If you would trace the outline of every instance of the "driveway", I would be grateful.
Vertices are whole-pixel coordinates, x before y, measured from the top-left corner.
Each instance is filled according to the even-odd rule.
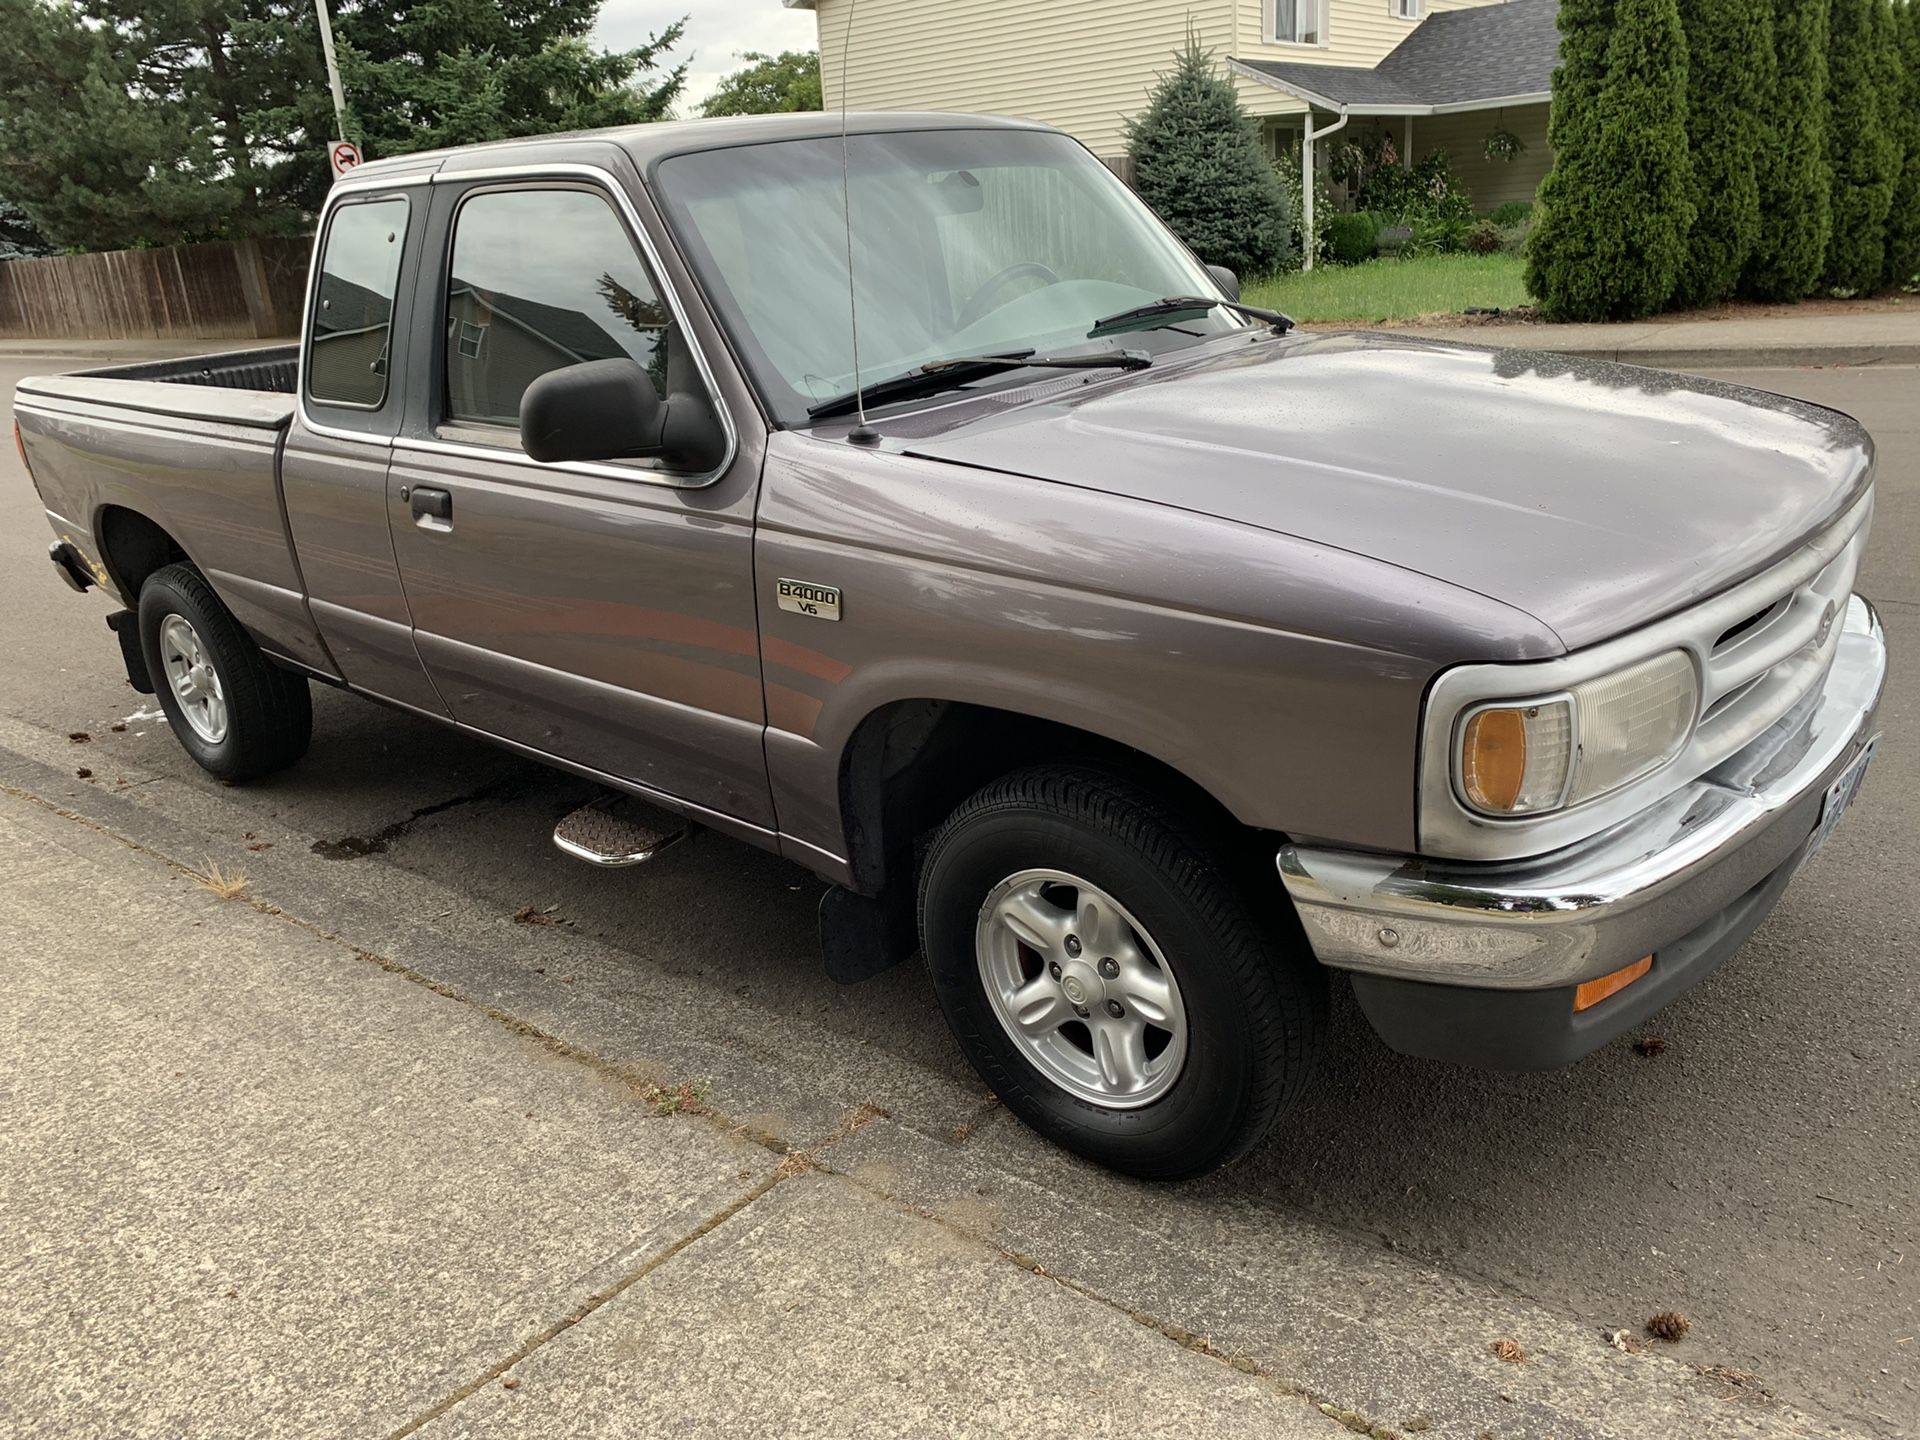
[[[1151,1188],[1101,1174],[1036,1142],[992,1104],[950,1043],[923,974],[908,966],[847,990],[824,979],[812,945],[819,883],[786,863],[707,834],[636,872],[601,872],[565,861],[546,837],[587,786],[403,715],[316,687],[314,749],[293,772],[241,790],[204,779],[121,676],[99,596],[72,597],[46,571],[44,521],[12,451],[0,460],[0,781],[180,864],[243,867],[251,892],[447,1006],[449,1027],[485,1019],[593,1068],[699,1084],[720,1140],[754,1139],[762,1155],[812,1147],[865,1113],[821,1167],[889,1225],[926,1218],[1154,1332],[1171,1346],[1392,1432],[1474,1436],[1691,1433],[1920,1435],[1920,1112],[1914,1015],[1920,982],[1920,370],[1864,368],[1730,376],[1851,410],[1880,443],[1879,511],[1861,584],[1886,617],[1894,667],[1876,770],[1849,822],[1738,958],[1636,1036],[1563,1073],[1515,1077],[1464,1072],[1392,1055],[1343,1002],[1325,1081],[1291,1125],[1237,1168],[1190,1186]],[[845,1211],[796,1189],[757,1223],[817,1236],[816,1255],[857,1262]],[[1602,1337],[1672,1308],[1694,1321],[1684,1342],[1624,1355]],[[698,1315],[702,1284],[749,1283],[719,1255],[658,1313]],[[4,356],[0,385],[63,363]],[[1504,1365],[1486,1347],[1511,1336],[1533,1357]],[[1092,1364],[1087,1343],[1059,1338],[1062,1365]],[[742,1315],[753,1345],[784,1343]],[[289,1008],[325,1002],[289,984]]]

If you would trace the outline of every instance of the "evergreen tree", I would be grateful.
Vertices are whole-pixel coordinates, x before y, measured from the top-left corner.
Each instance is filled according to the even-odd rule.
[[[1891,49],[1891,19],[1886,0],[1833,0],[1828,56],[1829,154],[1831,168],[1832,228],[1824,271],[1824,283],[1836,290],[1858,292],[1876,288],[1885,272],[1887,225],[1900,159],[1888,94],[1891,79],[1887,62]]]
[[[1895,110],[1902,160],[1889,219],[1887,281],[1896,286],[1920,285],[1920,2],[1904,0],[1895,11],[1897,82]]]
[[[1679,0],[1687,48],[1688,134],[1695,215],[1685,260],[1673,300],[1676,308],[1714,304],[1733,295],[1756,245],[1761,223],[1757,167],[1764,91],[1759,87],[1772,55],[1772,5],[1751,0]]]
[[[50,247],[25,212],[4,197],[0,197],[0,260],[30,257],[49,253]]]
[[[1824,269],[1832,225],[1832,187],[1828,143],[1828,0],[1773,0],[1774,40],[1771,86],[1764,85],[1758,173],[1763,225],[1742,286],[1743,293],[1760,300],[1793,300],[1812,294]]]
[[[94,250],[302,229],[331,183],[324,148],[338,130],[323,69],[317,18],[308,0],[0,0],[0,184],[55,242]],[[676,23],[633,52],[601,52],[588,40],[601,0],[429,0],[343,0],[334,7],[336,41],[349,102],[349,134],[370,158],[438,146],[662,118],[683,85],[685,66],[667,66],[667,53],[682,35]]]
[[[1694,214],[1687,143],[1687,58],[1676,0],[1562,0],[1562,64],[1555,74],[1552,131],[1555,163],[1539,194],[1538,221],[1529,242],[1528,286],[1549,318],[1585,321],[1636,318],[1667,306],[1679,282]]]
[[[1174,68],[1162,77],[1143,112],[1127,122],[1128,147],[1135,166],[1134,187],[1141,197],[1198,256],[1248,277],[1266,275],[1287,266],[1293,257],[1286,197],[1231,83],[1215,74],[1211,53],[1202,49],[1191,29],[1184,50],[1176,54]]]
[[[818,54],[812,51],[787,51],[775,56],[749,51],[739,57],[747,64],[724,77],[700,110],[706,117],[821,110],[822,106],[822,83]]]

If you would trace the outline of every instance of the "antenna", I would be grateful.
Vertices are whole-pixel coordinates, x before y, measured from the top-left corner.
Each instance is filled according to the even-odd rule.
[[[849,291],[849,314],[853,369],[852,382],[856,405],[856,427],[846,436],[850,443],[866,446],[877,445],[881,437],[868,426],[861,392],[862,387],[858,332],[848,152],[847,89],[857,0],[849,0],[847,20],[843,37],[841,86],[839,98],[844,222]]]

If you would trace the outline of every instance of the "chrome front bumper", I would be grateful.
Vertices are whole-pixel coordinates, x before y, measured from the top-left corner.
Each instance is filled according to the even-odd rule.
[[[1711,772],[1614,828],[1577,845],[1535,859],[1489,864],[1398,857],[1287,844],[1278,852],[1279,871],[1318,958],[1329,967],[1379,976],[1489,989],[1534,990],[1566,986],[1609,973],[1689,935],[1788,865],[1799,863],[1819,820],[1827,788],[1868,742],[1886,676],[1886,646],[1877,616],[1864,597],[1851,596],[1835,658],[1824,680],[1775,725]]]

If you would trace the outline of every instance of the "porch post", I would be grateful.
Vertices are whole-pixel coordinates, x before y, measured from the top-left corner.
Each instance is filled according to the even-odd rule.
[[[1411,170],[1413,163],[1413,116],[1409,113],[1404,119],[1404,134],[1402,150],[1402,161],[1403,169]]]
[[[1311,271],[1314,263],[1314,180],[1315,176],[1313,111],[1309,105],[1303,117],[1302,153],[1302,271]]]

